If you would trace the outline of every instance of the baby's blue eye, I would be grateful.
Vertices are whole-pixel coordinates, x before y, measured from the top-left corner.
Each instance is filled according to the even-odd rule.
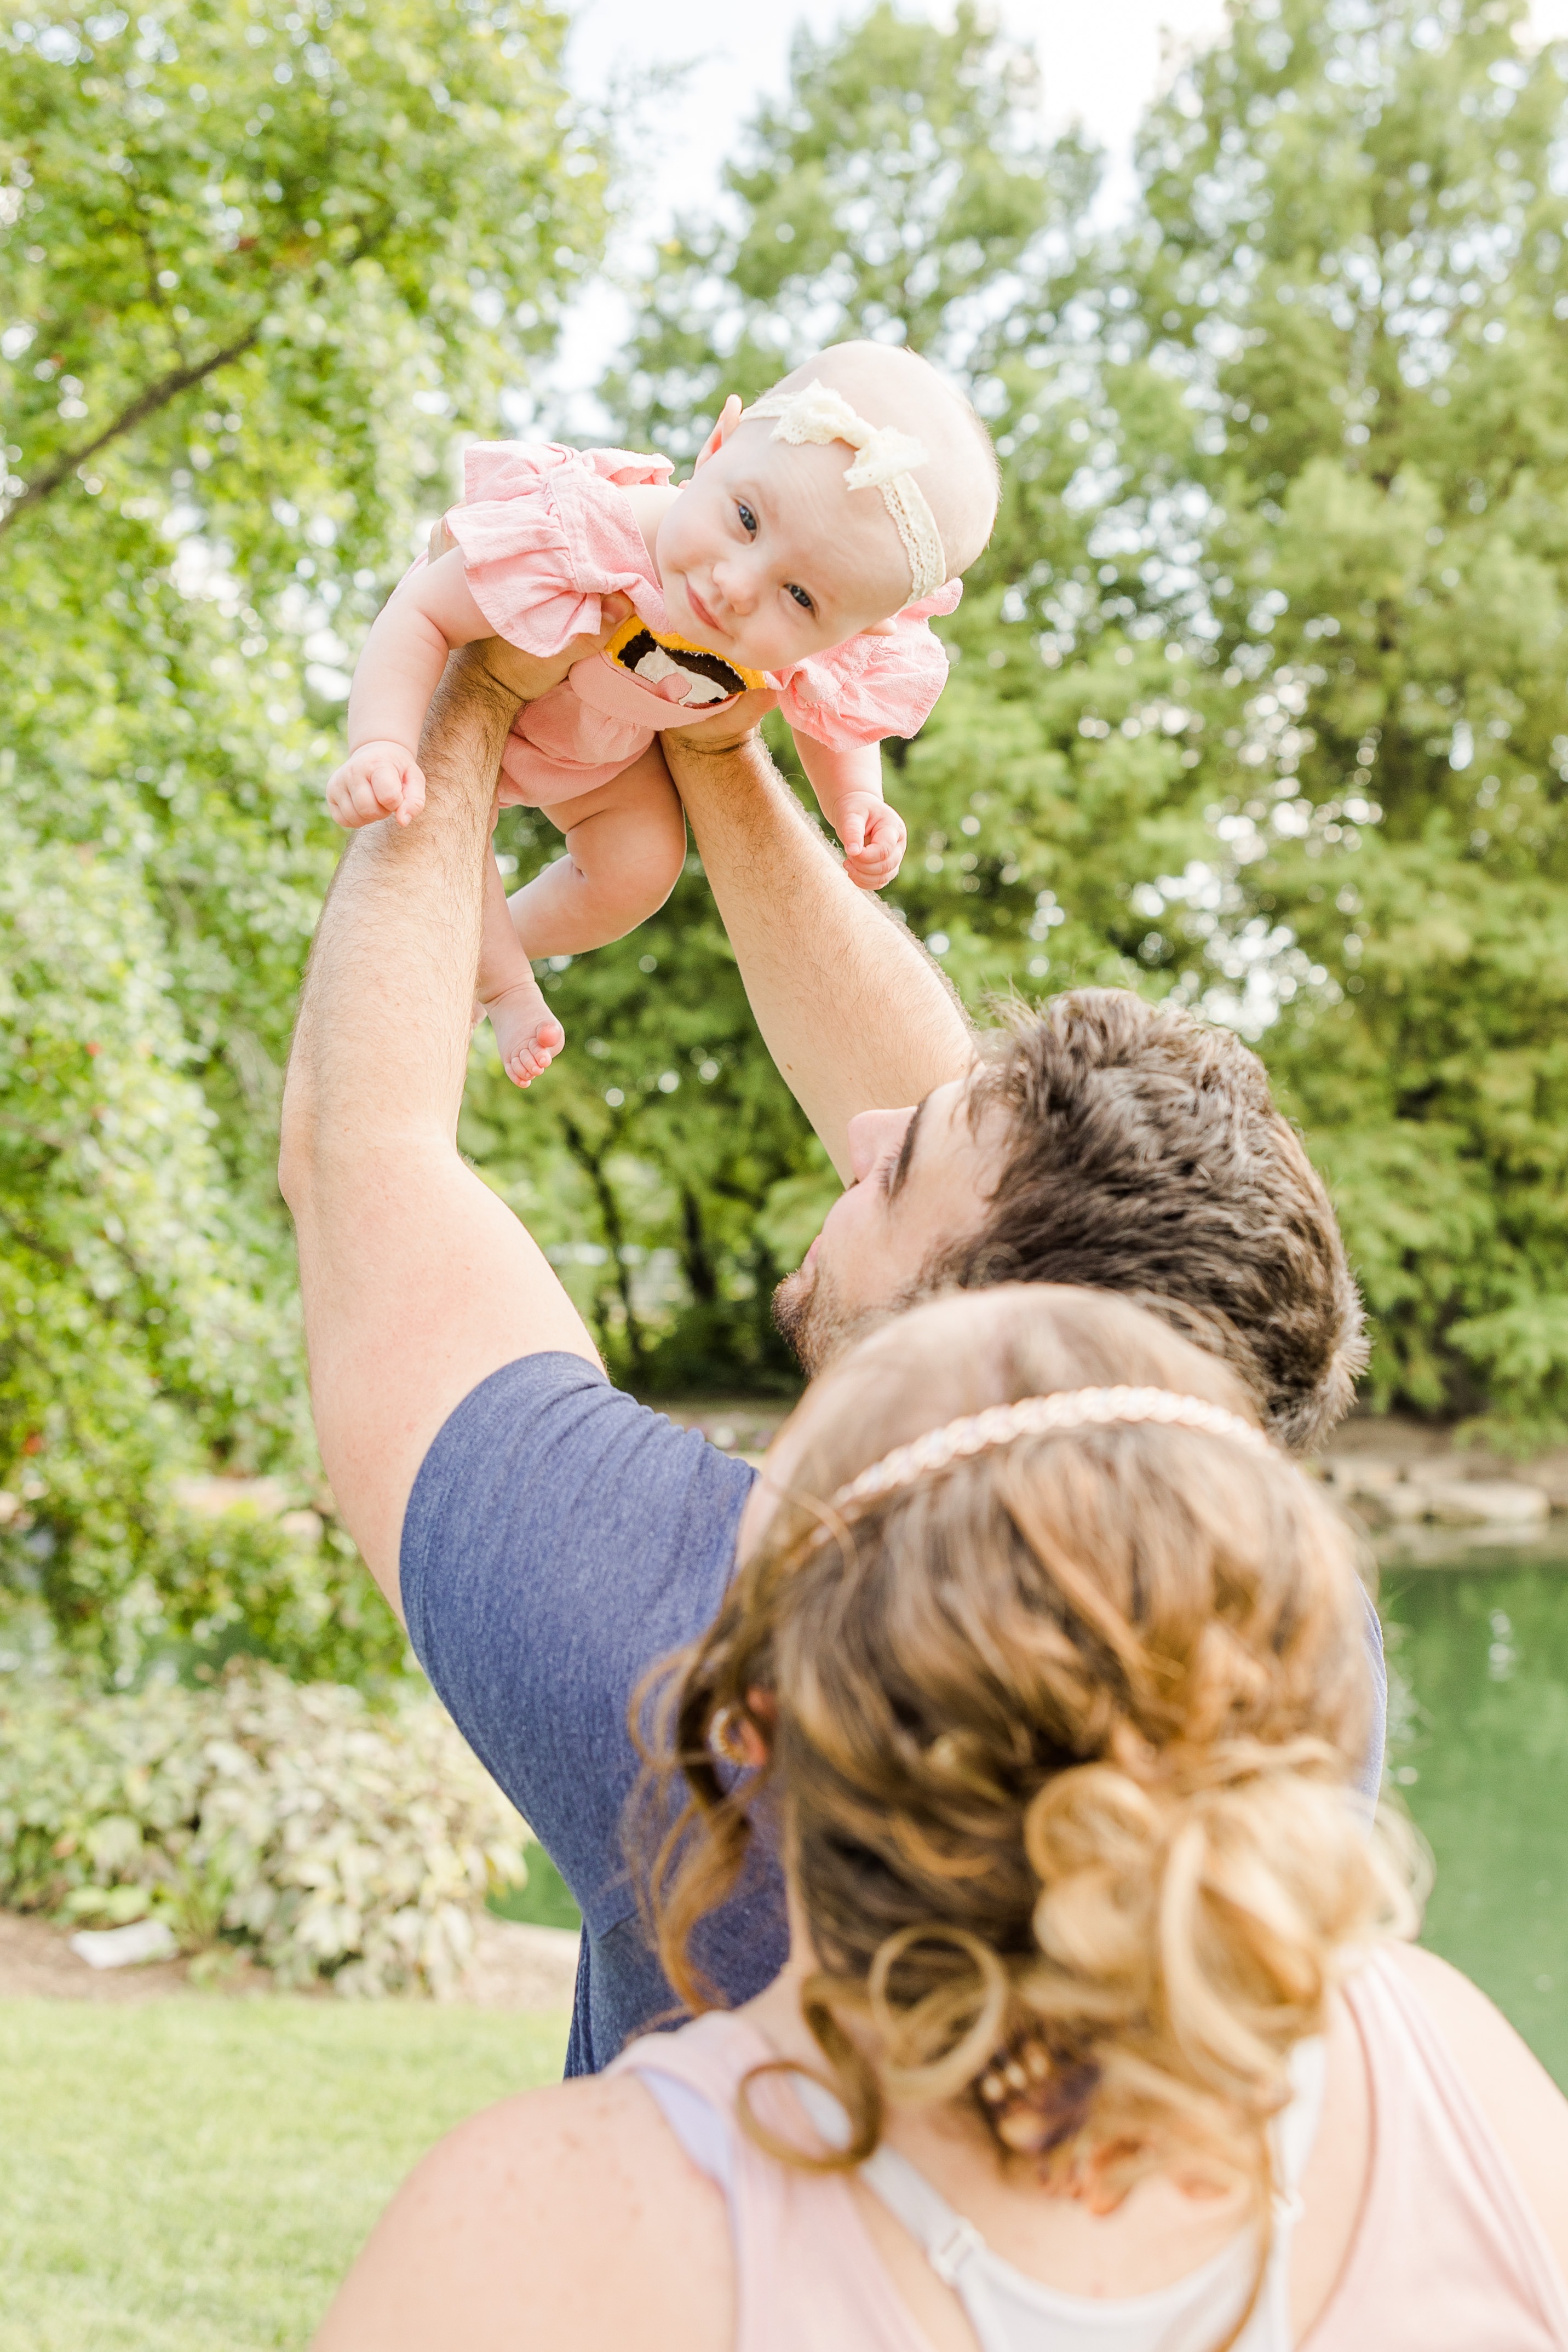
[[[815,610],[809,593],[800,587],[793,583],[787,583],[787,592],[803,610],[810,614]]]
[[[738,518],[742,527],[748,534],[754,534],[758,528],[757,519],[752,509],[743,501],[737,501]]]

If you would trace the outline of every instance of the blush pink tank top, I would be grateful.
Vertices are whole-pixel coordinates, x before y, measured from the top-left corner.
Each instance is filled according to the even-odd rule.
[[[1368,2061],[1374,2151],[1364,2205],[1344,2270],[1330,2302],[1298,2352],[1568,2352],[1568,2287],[1508,2158],[1407,1977],[1388,1957],[1376,1954],[1345,1988]],[[733,2117],[741,2078],[774,2054],[745,2020],[716,2012],[674,2034],[646,2037],[627,2048],[612,2070],[641,2075],[694,2162],[726,2189],[737,2272],[738,2352],[930,2352],[882,2263],[844,2178],[800,2172],[768,2157],[741,2134]],[[1244,2242],[1158,2294],[1119,2300],[1083,2299],[1051,2290],[1003,2263],[902,2158],[879,2179],[882,2150],[862,2177],[901,2217],[964,2302],[983,2352],[1204,2352],[1232,2325],[1255,2259]],[[1299,2200],[1281,2200],[1269,2284],[1237,2352],[1295,2352],[1288,2325],[1289,2240]],[[1310,2067],[1295,2069],[1299,2095],[1283,2123],[1281,2171],[1289,2189],[1299,2177],[1315,2125],[1318,2084]],[[800,2137],[800,2110],[779,2077],[753,2085],[754,2110],[780,2132]]]

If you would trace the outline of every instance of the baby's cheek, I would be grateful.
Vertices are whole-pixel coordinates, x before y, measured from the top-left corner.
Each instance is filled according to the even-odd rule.
[[[661,564],[683,572],[701,562],[715,552],[716,533],[711,514],[711,503],[695,483],[683,488],[680,494],[664,516],[657,535],[657,550]]]

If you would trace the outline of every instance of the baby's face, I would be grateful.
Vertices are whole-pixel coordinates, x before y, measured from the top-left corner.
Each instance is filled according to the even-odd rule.
[[[847,490],[842,478],[855,454],[844,444],[792,446],[772,441],[768,424],[743,424],[696,472],[661,521],[655,553],[672,626],[739,667],[775,671],[833,646],[896,613],[910,597],[909,567],[895,528],[876,489]]]

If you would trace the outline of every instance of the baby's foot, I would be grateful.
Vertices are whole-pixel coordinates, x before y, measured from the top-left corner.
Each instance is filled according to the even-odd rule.
[[[518,1087],[525,1087],[546,1070],[564,1045],[564,1028],[549,1011],[538,985],[530,976],[505,989],[484,1006],[493,1026],[507,1075]]]

